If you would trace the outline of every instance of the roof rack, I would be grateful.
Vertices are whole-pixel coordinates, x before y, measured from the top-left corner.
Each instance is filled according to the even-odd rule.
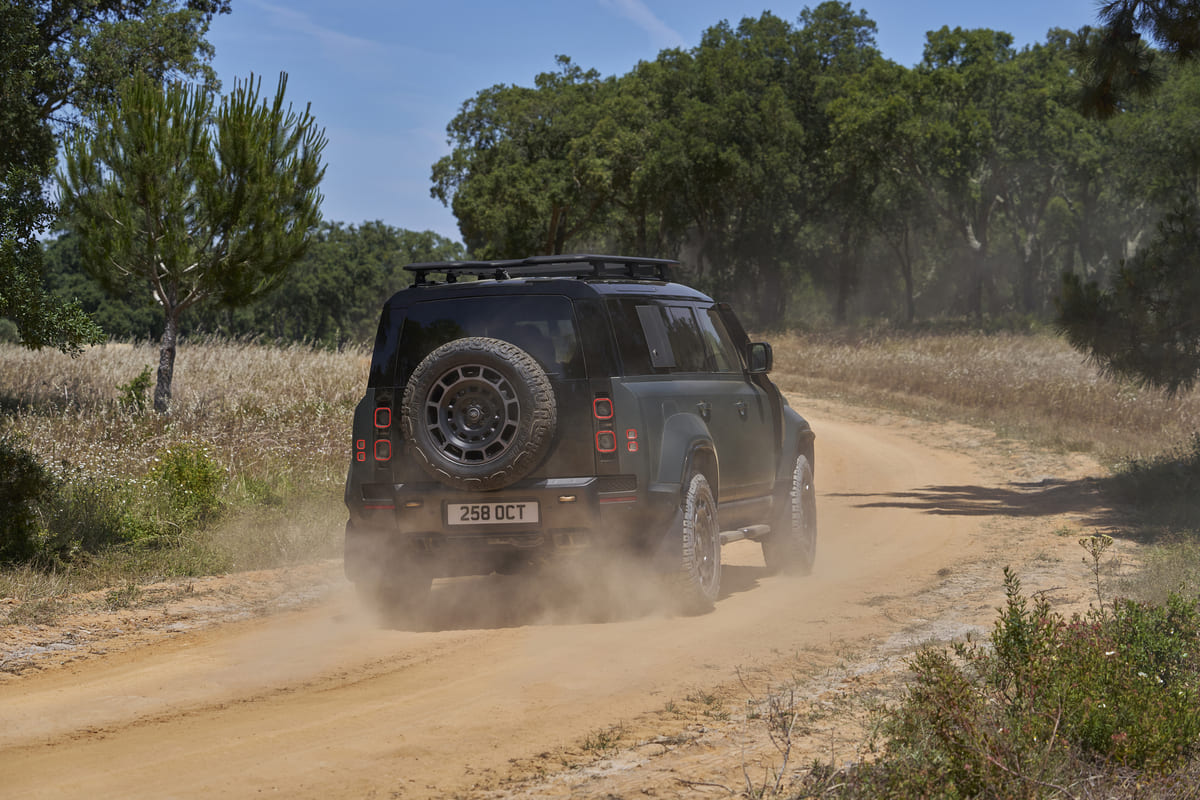
[[[460,276],[470,276],[500,280],[522,277],[602,277],[668,281],[668,268],[678,264],[677,260],[652,258],[586,254],[569,254],[565,255],[537,256],[513,260],[429,262],[406,265],[404,269],[415,274],[414,286],[432,282],[428,277],[433,274],[445,274],[447,283],[455,283]]]

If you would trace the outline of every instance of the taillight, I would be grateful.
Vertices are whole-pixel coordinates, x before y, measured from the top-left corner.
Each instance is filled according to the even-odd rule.
[[[374,418],[374,424],[377,429],[387,429],[391,423],[391,409],[387,407],[379,407],[375,409]]]
[[[639,451],[638,434],[637,429],[627,429],[625,433],[626,443],[626,450],[630,453],[635,453]]]
[[[610,420],[614,417],[614,412],[612,400],[606,397],[598,397],[594,399],[593,405],[594,415],[597,420]]]
[[[596,448],[598,452],[605,453],[612,453],[616,451],[617,447],[617,438],[615,432],[611,430],[601,430],[596,433]]]

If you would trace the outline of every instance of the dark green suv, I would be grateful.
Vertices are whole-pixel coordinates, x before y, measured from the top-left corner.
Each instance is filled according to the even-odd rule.
[[[741,539],[759,540],[768,569],[809,573],[814,562],[816,537],[813,432],[767,377],[773,362],[769,344],[750,341],[731,308],[668,278],[674,260],[568,254],[507,261],[413,264],[414,284],[391,297],[383,308],[365,395],[354,413],[352,458],[346,488],[345,570],[348,578],[373,598],[399,609],[420,604],[435,577],[510,572],[571,547],[617,548],[662,567],[683,607],[693,611],[710,608],[720,592],[722,544]]]

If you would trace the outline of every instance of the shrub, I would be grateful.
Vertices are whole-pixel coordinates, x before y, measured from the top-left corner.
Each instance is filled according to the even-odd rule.
[[[118,386],[119,402],[122,406],[137,413],[144,412],[148,405],[148,394],[153,382],[153,374],[149,366],[145,366],[141,372],[127,383]]]
[[[157,463],[151,473],[151,480],[163,501],[166,520],[180,529],[190,530],[215,520],[222,509],[220,493],[226,480],[226,473],[211,457],[204,446],[192,443],[180,443],[160,452]]]
[[[119,485],[92,480],[86,482],[68,479],[62,483],[54,494],[43,501],[45,532],[40,551],[43,556],[54,561],[68,561],[82,552],[96,553],[111,545],[132,539],[138,528],[133,517],[127,510],[128,503],[125,488]]]
[[[38,553],[41,528],[37,513],[39,504],[53,495],[55,481],[32,452],[26,449],[14,438],[6,435],[0,438],[0,563],[11,563],[30,560]]]
[[[1120,600],[1107,613],[1100,608],[1067,620],[1052,612],[1043,598],[1029,605],[1014,574],[1005,569],[1006,604],[986,645],[968,642],[947,650],[925,649],[912,658],[913,682],[884,724],[888,740],[883,760],[872,769],[871,785],[886,785],[889,794],[949,797],[1040,797],[1084,762],[1116,764],[1155,775],[1180,767],[1200,742],[1200,614],[1197,601],[1173,596],[1164,607]]]

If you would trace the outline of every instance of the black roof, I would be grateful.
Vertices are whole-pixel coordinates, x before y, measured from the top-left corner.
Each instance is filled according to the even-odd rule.
[[[672,259],[586,254],[567,254],[563,255],[537,256],[511,260],[426,262],[407,265],[404,269],[415,274],[414,285],[419,286],[431,282],[430,275],[443,274],[447,283],[454,283],[461,275],[499,280],[532,277],[621,278],[627,279],[669,281],[668,268],[679,263]]]

